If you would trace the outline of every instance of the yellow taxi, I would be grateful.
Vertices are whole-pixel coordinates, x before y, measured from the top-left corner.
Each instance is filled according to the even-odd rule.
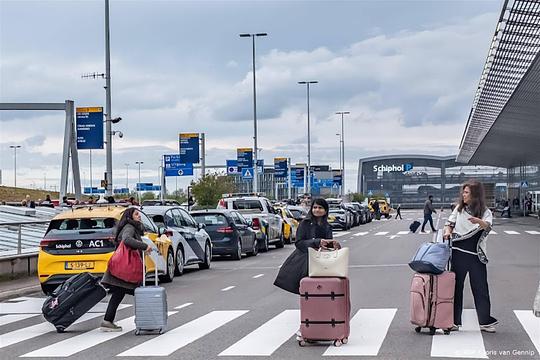
[[[299,222],[295,219],[293,214],[287,209],[283,207],[274,207],[280,217],[283,219],[283,234],[285,242],[289,244],[296,241],[296,233],[298,228]]]
[[[387,201],[383,199],[375,200],[377,199],[373,199],[369,201],[368,206],[369,210],[373,213],[374,212],[373,205],[376,200],[379,204],[379,208],[381,216],[385,216],[386,218],[390,218],[390,214],[391,208]]]
[[[51,221],[44,237],[40,243],[38,258],[38,276],[43,292],[48,295],[60,284],[75,274],[83,272],[88,272],[100,277],[105,273],[109,259],[112,255],[115,249],[113,229],[120,219],[123,213],[129,207],[116,204],[101,204],[77,207],[63,212],[55,216]],[[174,274],[174,254],[171,240],[163,234],[163,229],[157,227],[141,210],[141,218],[145,231],[144,235],[154,243],[165,260],[166,272],[161,272],[160,279],[165,282],[172,281]],[[145,258],[146,262],[146,272],[153,273],[156,267],[148,254]]]

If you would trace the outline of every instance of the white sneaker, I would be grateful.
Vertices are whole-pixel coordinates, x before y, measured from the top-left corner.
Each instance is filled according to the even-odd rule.
[[[495,333],[496,331],[496,329],[494,325],[490,324],[488,325],[480,325],[480,330],[489,333]]]
[[[107,321],[103,320],[101,324],[100,329],[103,332],[120,332],[122,331],[122,327],[117,325],[112,322]]]

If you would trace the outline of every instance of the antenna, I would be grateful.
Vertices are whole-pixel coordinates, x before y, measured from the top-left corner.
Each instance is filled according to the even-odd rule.
[[[95,79],[100,78],[105,79],[106,77],[105,73],[99,73],[93,72],[95,73],[89,73],[81,75],[81,78],[84,79],[88,79],[90,78]]]

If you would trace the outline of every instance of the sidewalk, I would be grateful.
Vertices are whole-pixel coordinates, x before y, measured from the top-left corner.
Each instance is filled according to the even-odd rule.
[[[41,292],[41,287],[38,279],[36,275],[10,280],[0,281],[0,301],[16,297],[23,296],[33,293],[37,292]]]

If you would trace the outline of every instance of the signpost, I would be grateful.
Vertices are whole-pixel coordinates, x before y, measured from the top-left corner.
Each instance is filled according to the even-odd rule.
[[[161,191],[161,186],[159,185],[153,185],[153,183],[136,183],[136,191]]]
[[[228,175],[234,175],[239,173],[238,168],[238,161],[236,160],[226,160],[227,174]]]
[[[252,180],[253,178],[254,169],[252,168],[243,168],[241,171],[242,177],[243,179],[248,180]]]
[[[305,185],[304,178],[305,180],[305,169],[302,165],[302,167],[294,167],[291,169],[291,173],[292,177],[291,178],[292,186],[299,188],[303,188]]]
[[[242,169],[247,168],[252,168],[253,166],[253,150],[250,148],[238,148],[237,151],[237,163],[238,171],[242,171]]]
[[[180,155],[180,163],[187,164],[199,163],[200,156],[199,151],[199,133],[179,133]]]
[[[194,174],[193,167],[193,163],[181,163],[181,155],[177,154],[171,154],[169,155],[163,155],[164,159],[164,165],[165,167],[164,176],[191,176]]]
[[[103,149],[104,145],[103,136],[103,107],[76,107],[76,125],[77,149]]]
[[[288,159],[286,158],[274,158],[274,177],[279,178],[283,178],[287,177],[288,173]]]

